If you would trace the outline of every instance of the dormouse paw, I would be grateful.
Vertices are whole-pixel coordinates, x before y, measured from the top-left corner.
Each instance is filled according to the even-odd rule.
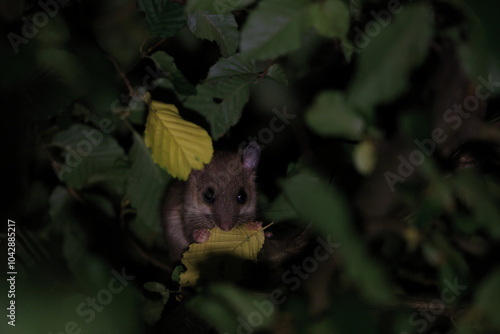
[[[258,230],[262,228],[262,222],[252,222],[247,224],[248,228],[252,230]]]
[[[210,235],[210,231],[206,229],[195,229],[193,232],[193,238],[196,243],[204,243],[209,240]]]

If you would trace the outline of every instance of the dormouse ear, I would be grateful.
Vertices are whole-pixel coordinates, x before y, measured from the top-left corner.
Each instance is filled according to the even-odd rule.
[[[249,143],[249,144],[244,150],[242,154],[242,163],[245,168],[250,169],[255,169],[259,161],[260,157],[260,147],[258,143],[254,141],[253,141]]]

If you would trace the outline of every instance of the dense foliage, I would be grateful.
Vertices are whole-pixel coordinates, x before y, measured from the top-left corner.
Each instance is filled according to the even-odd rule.
[[[397,1],[393,0],[190,0],[186,1],[146,0],[80,1],[44,0],[3,2],[1,6],[2,36],[0,69],[4,120],[6,218],[16,222],[15,328],[2,313],[2,333],[311,333],[464,333],[500,331],[500,268],[497,253],[500,246],[500,112],[500,45],[497,16],[500,4],[484,1],[448,0]],[[262,146],[262,158],[258,169],[259,217],[283,246],[274,262],[255,266],[241,283],[209,282],[187,293],[178,293],[178,269],[169,268],[160,226],[160,202],[172,177],[154,161],[143,137],[149,110],[144,98],[149,91],[154,100],[175,106],[184,119],[207,130],[216,149],[238,150],[254,139]],[[2,265],[8,262],[7,246],[1,248]],[[2,296],[9,291],[9,281],[0,282]],[[308,243],[297,247],[304,235],[309,237]]]

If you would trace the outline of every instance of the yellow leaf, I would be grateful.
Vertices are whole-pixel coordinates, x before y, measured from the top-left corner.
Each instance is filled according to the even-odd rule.
[[[353,153],[353,162],[356,169],[362,175],[366,176],[372,173],[376,165],[377,157],[376,147],[373,142],[369,140],[365,140],[355,146]]]
[[[204,165],[210,162],[213,154],[213,148],[211,139],[207,132],[196,124],[186,121],[180,116],[177,108],[171,104],[167,104],[153,100],[149,104],[149,112],[146,124],[145,139],[146,145],[151,148],[153,160],[159,165],[167,170],[172,176],[183,180],[187,179],[192,169],[202,169]]]
[[[197,243],[191,244],[189,249],[183,254],[182,263],[186,268],[186,271],[180,275],[179,283],[183,286],[190,286],[195,285],[199,277],[198,265],[202,263],[210,262],[210,265],[217,269],[218,259],[214,257],[221,255],[231,255],[250,260],[256,261],[258,253],[262,247],[265,239],[263,229],[261,228],[257,230],[251,229],[245,224],[236,227],[229,231],[224,231],[216,227],[210,229],[210,238],[204,243]],[[231,270],[237,270],[237,268],[231,268]],[[212,264],[211,259],[216,262]]]

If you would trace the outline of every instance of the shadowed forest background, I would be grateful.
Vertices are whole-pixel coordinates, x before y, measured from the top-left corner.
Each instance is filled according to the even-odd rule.
[[[4,1],[0,1],[0,82],[2,107],[4,224],[0,234],[0,266],[9,279],[9,226],[15,226],[15,296],[8,295],[14,285],[1,279],[1,333],[495,333],[500,332],[500,241],[500,48],[498,16],[500,5],[495,1],[295,0],[178,0],[79,0]],[[227,277],[181,292],[170,267],[160,226],[160,203],[172,176],[154,162],[143,138],[150,109],[144,98],[148,92],[153,100],[176,106],[182,118],[208,131],[215,150],[236,151],[254,139],[263,149],[257,172],[258,218],[273,234],[267,259],[239,272],[235,281]],[[15,300],[15,327],[8,309]]]

